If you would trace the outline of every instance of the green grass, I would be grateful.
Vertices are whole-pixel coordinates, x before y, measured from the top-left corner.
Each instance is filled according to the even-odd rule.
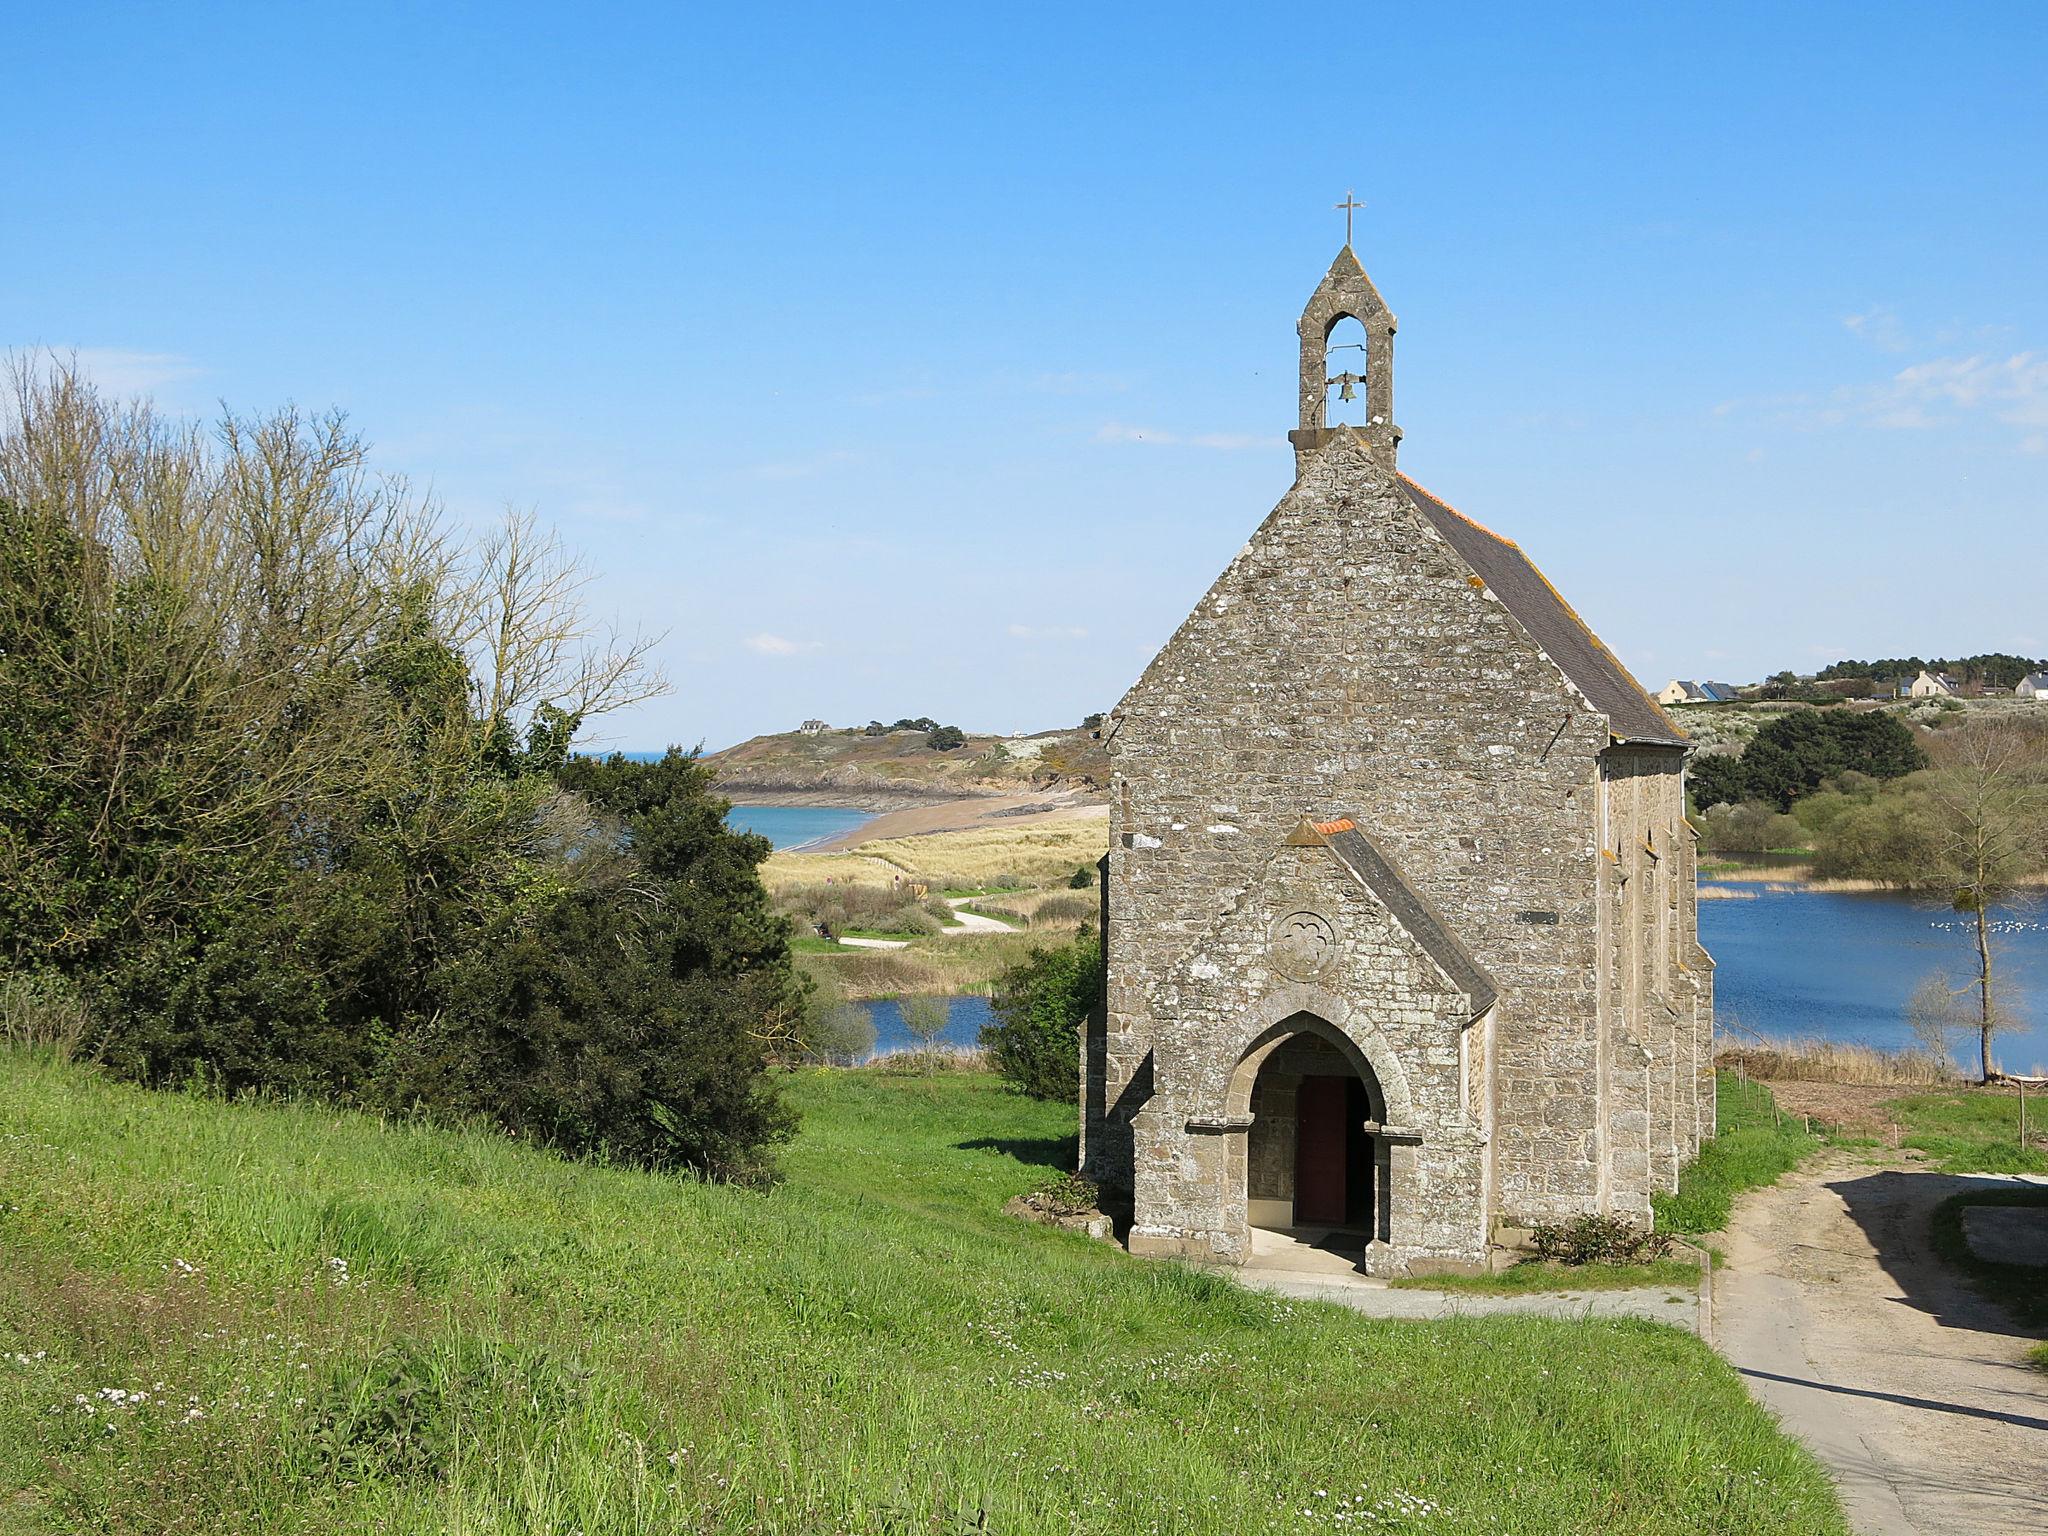
[[[1598,1264],[1572,1265],[1528,1259],[1500,1272],[1485,1275],[1400,1278],[1390,1282],[1397,1288],[1441,1289],[1480,1294],[1518,1294],[1581,1290],[1606,1290],[1666,1286],[1692,1291],[1699,1284],[1700,1266],[1682,1260],[1666,1259],[1631,1265]]]
[[[2037,1370],[2048,1372],[2048,1342],[2033,1345],[2026,1353],[2024,1357],[2027,1363]]]
[[[437,1131],[313,1107],[235,1104],[119,1088],[76,1069],[0,1054],[0,1490],[0,1530],[243,1533],[765,1532],[1238,1533],[1356,1529],[1510,1533],[1843,1532],[1828,1481],[1697,1338],[1660,1325],[1500,1318],[1404,1324],[1253,1294],[1225,1280],[1004,1216],[1003,1201],[1040,1185],[1070,1153],[1071,1109],[1022,1100],[987,1078],[810,1071],[789,1080],[805,1122],[779,1187],[759,1192],[563,1161],[490,1134]]]
[[[804,954],[837,954],[843,952],[837,941],[809,934],[800,934],[790,937],[789,946],[793,953]]]
[[[1979,1258],[1968,1246],[1963,1229],[1963,1211],[1972,1206],[2003,1206],[2048,1207],[2048,1188],[2020,1187],[2007,1190],[1991,1189],[1962,1193],[1947,1199],[1935,1208],[1931,1220],[1933,1246],[1943,1259],[1969,1275],[1980,1290],[2009,1309],[2023,1326],[2048,1325],[2048,1275],[2040,1267],[1996,1263]]]
[[[1900,1145],[1920,1150],[1935,1168],[1948,1173],[2048,1173],[2048,1153],[2037,1142],[2048,1129],[2048,1095],[2030,1095],[2027,1107],[2030,1145],[2022,1149],[2018,1141],[2018,1095],[1960,1090],[1916,1094],[1887,1102],[1885,1108],[1901,1125]]]
[[[1821,1145],[1820,1139],[1806,1132],[1801,1121],[1779,1115],[1769,1089],[1725,1072],[1717,1075],[1718,1135],[1703,1145],[1697,1157],[1680,1171],[1678,1190],[1674,1194],[1652,1196],[1658,1230],[1676,1233],[1718,1232],[1726,1225],[1735,1196],[1745,1190],[1769,1186]]]

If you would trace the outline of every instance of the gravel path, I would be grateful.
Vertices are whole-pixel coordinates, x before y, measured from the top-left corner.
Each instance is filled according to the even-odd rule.
[[[1738,1201],[1715,1294],[1715,1341],[1746,1378],[1752,1392],[1822,1459],[1838,1482],[1851,1523],[1866,1536],[1967,1536],[2048,1531],[2048,1377],[2023,1364],[2032,1338],[1932,1254],[1928,1236],[1930,1213],[1944,1198],[1967,1189],[2009,1187],[2009,1181],[1871,1166],[1836,1153]]]

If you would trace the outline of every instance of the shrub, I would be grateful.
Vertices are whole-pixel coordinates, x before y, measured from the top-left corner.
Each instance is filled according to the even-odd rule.
[[[1067,1172],[1037,1192],[1037,1198],[1048,1211],[1057,1216],[1072,1216],[1099,1209],[1100,1191],[1096,1183],[1078,1172]]]
[[[1817,839],[1816,873],[1826,878],[1853,878],[1905,884],[1939,880],[1948,864],[1940,809],[1925,795],[1907,788],[1883,794],[1834,818]]]
[[[941,752],[955,750],[965,745],[967,739],[964,732],[956,726],[942,726],[930,732],[927,744],[934,750]]]
[[[781,981],[772,969],[728,973],[722,966],[694,963],[697,935],[679,921],[672,902],[655,908],[636,892],[573,893],[536,921],[478,947],[440,979],[444,1007],[400,1044],[381,1094],[394,1108],[420,1101],[452,1114],[490,1117],[518,1135],[574,1153],[599,1153],[654,1167],[685,1168],[722,1178],[756,1179],[765,1175],[764,1149],[791,1133],[794,1121],[765,1078],[764,1021],[778,1013]]]
[[[1806,828],[1794,817],[1780,813],[1764,803],[1750,801],[1739,804],[1719,804],[1708,809],[1701,818],[1703,834],[1710,848],[1718,852],[1739,852],[1758,853],[1776,849],[1803,847],[1807,841]]]
[[[1097,870],[1090,866],[1085,865],[1077,867],[1067,883],[1069,888],[1075,890],[1093,889],[1097,883]]]
[[[67,1060],[84,1045],[90,1026],[90,1014],[76,986],[67,978],[54,973],[0,975],[0,1042],[8,1046],[51,1050]]]
[[[982,1043],[998,1073],[1024,1093],[1047,1100],[1071,1100],[1078,1094],[1080,1030],[1089,1013],[1104,1003],[1105,968],[1102,944],[1093,929],[1083,929],[1069,944],[1058,948],[1036,948],[997,978],[992,1001],[993,1021],[983,1029]]]
[[[1588,1214],[1564,1222],[1538,1224],[1532,1231],[1531,1246],[1537,1257],[1569,1266],[1593,1264],[1631,1265],[1645,1263],[1668,1256],[1672,1240],[1667,1234],[1653,1232],[1620,1216]]]
[[[1089,923],[1099,916],[1099,902],[1094,896],[1069,893],[1061,893],[1043,899],[1031,915],[1031,922],[1038,926],[1049,926],[1070,923]]]

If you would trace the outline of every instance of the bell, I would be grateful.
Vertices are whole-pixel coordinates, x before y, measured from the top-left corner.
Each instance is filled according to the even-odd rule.
[[[1351,377],[1347,374],[1342,377],[1340,391],[1340,400],[1348,402],[1356,399]]]

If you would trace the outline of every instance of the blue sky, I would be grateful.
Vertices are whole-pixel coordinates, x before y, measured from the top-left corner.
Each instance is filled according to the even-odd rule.
[[[1405,471],[1525,547],[1645,682],[1812,667],[1841,655],[2048,649],[2048,5],[1357,6],[1289,17],[1258,8],[9,5],[0,345],[74,350],[110,388],[147,390],[174,410],[341,405],[388,466],[431,482],[459,519],[531,504],[586,558],[601,614],[656,632],[676,691],[597,728],[617,745],[724,744],[814,715],[839,723],[927,714],[982,729],[1046,728],[1110,706],[1289,483],[1294,317],[1343,238],[1335,200],[1358,189],[1360,255],[1401,320],[1395,385]]]

